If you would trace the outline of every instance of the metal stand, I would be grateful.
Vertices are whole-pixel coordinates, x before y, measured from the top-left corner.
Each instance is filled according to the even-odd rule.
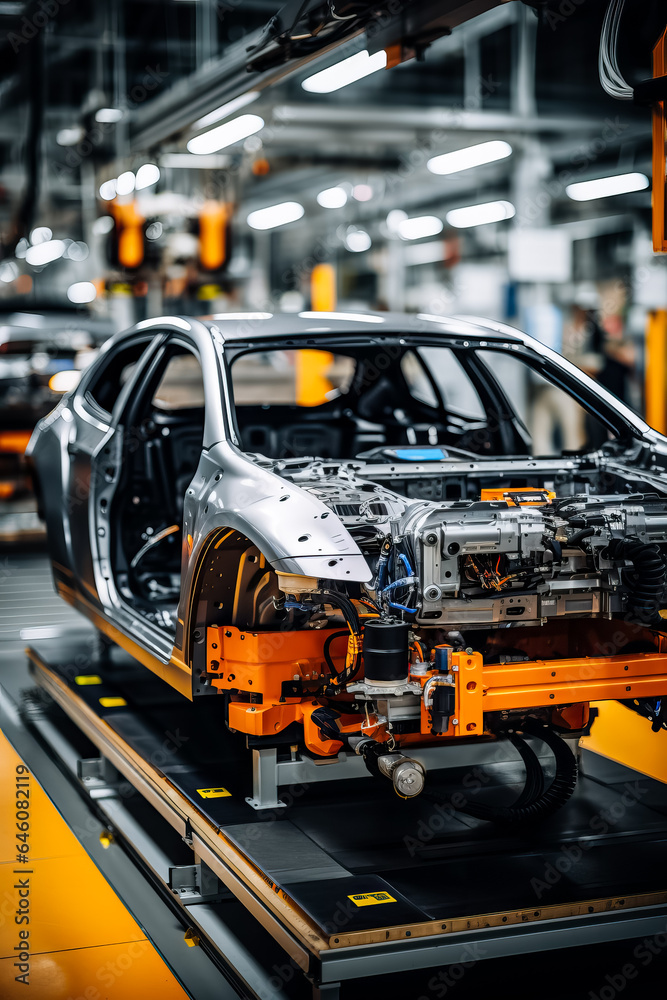
[[[255,810],[279,809],[289,805],[302,795],[309,785],[318,782],[371,777],[362,758],[351,752],[341,751],[337,757],[316,759],[302,754],[293,746],[289,758],[279,759],[277,748],[252,749],[253,796],[246,797],[246,802]],[[410,751],[410,756],[421,763],[427,771],[462,766],[484,765],[494,754],[497,761],[497,749],[493,745],[439,746]]]

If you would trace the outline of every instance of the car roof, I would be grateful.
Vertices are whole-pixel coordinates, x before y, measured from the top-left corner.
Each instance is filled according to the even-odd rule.
[[[388,312],[356,311],[303,311],[298,313],[242,312],[223,313],[202,317],[202,321],[210,327],[216,327],[226,341],[247,341],[286,336],[297,337],[323,333],[346,334],[367,334],[369,338],[376,338],[384,333],[391,334],[401,333],[467,335],[472,336],[483,335],[484,331],[463,317],[449,317],[424,314],[407,314]],[[522,342],[523,336],[517,331],[511,331],[509,338]],[[499,338],[507,341],[509,335],[505,334]],[[494,332],[487,328],[486,333]]]
[[[567,359],[530,336],[500,322],[474,316],[438,316],[424,313],[408,314],[385,312],[323,312],[278,313],[248,311],[217,314],[196,318],[180,316],[166,316],[142,321],[129,331],[114,338],[114,342],[138,332],[173,328],[189,331],[198,325],[201,337],[203,326],[217,342],[258,343],[279,339],[285,347],[294,346],[290,341],[310,338],[317,333],[337,336],[366,334],[370,342],[376,342],[384,336],[406,335],[436,337],[441,335],[446,343],[462,347],[500,347],[517,351],[524,346],[552,366],[587,387],[589,392],[601,399],[640,435],[650,431],[649,425],[629,407]]]

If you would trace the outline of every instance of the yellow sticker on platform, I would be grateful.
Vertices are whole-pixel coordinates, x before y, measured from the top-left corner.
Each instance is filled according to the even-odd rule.
[[[358,907],[370,905],[375,905],[385,903],[394,903],[398,901],[388,893],[384,891],[377,892],[354,894],[348,896]]]
[[[102,679],[97,675],[79,675],[74,678],[76,684],[80,686],[93,685],[98,685],[102,683]]]
[[[107,696],[99,699],[99,702],[102,707],[108,708],[115,707],[119,707],[127,705],[127,703],[125,699],[121,697],[115,697]]]
[[[232,795],[228,790],[222,787],[215,787],[213,788],[209,788],[197,789],[198,794],[203,798],[207,799],[209,798],[228,797]]]

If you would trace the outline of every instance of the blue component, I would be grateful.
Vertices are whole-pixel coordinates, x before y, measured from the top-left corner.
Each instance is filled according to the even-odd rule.
[[[447,645],[437,645],[434,650],[434,665],[439,672],[448,672],[451,665],[451,661],[452,647]]]
[[[405,461],[442,461],[448,457],[447,452],[440,448],[425,448],[421,449],[417,448],[412,449],[396,448],[395,452],[397,459]]]
[[[400,578],[384,587],[382,593],[386,593],[394,590],[401,587],[410,586],[414,583],[414,579],[404,578]]]
[[[390,607],[412,614],[416,614],[416,610],[403,605],[393,602],[389,601],[388,603]]]
[[[388,557],[381,554],[378,566],[378,590],[382,591],[385,585],[387,579],[388,565]]]
[[[398,553],[398,558],[403,562],[406,572],[408,576],[413,576],[414,574],[410,563],[406,555],[402,553]]]

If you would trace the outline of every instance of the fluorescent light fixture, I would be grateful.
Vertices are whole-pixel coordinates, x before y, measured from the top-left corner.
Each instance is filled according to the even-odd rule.
[[[331,93],[359,80],[377,71],[385,68],[387,64],[387,56],[385,51],[381,50],[371,55],[365,50],[353,55],[313,75],[302,82],[302,88],[310,93],[323,94]]]
[[[326,319],[343,321],[362,322],[376,324],[381,324],[385,322],[383,317],[372,315],[341,312],[309,311],[299,312],[299,317],[307,319]]]
[[[87,281],[75,282],[67,288],[67,298],[73,303],[80,304],[92,302],[97,296],[97,291],[95,285],[91,282]]]
[[[67,147],[75,145],[82,139],[85,133],[83,128],[79,126],[75,126],[70,128],[65,128],[58,131],[56,135],[56,140],[57,144],[63,147]]]
[[[19,274],[19,270],[15,262],[10,260],[11,261],[6,261],[0,264],[0,281],[6,283],[10,283],[18,278]]]
[[[348,198],[346,190],[340,186],[336,186],[324,190],[319,193],[316,200],[321,207],[329,209],[334,209],[342,207],[347,203]]]
[[[236,143],[261,130],[264,126],[264,120],[256,115],[243,115],[191,139],[187,144],[188,152],[196,154],[205,154],[214,153]]]
[[[255,101],[260,95],[260,91],[251,91],[231,100],[194,122],[193,127],[195,129],[205,128],[219,121],[240,110],[244,107]]]
[[[160,158],[161,166],[166,169],[224,169],[229,165],[230,159],[229,155],[219,154],[204,154],[196,155],[192,153],[184,152],[186,153],[164,153]]]
[[[131,171],[124,171],[116,180],[116,191],[117,195],[122,196],[129,195],[135,190],[136,180],[134,173]]]
[[[30,233],[30,242],[32,245],[36,245],[47,242],[52,239],[53,235],[52,230],[47,227],[37,227]]]
[[[146,163],[139,167],[136,174],[135,189],[140,190],[149,187],[157,183],[160,178],[160,171],[157,165],[150,163]]]
[[[26,262],[33,266],[42,266],[52,262],[62,257],[66,249],[66,245],[64,241],[60,240],[51,240],[28,248],[26,252]]]
[[[121,120],[123,116],[123,112],[122,109],[116,108],[100,108],[95,115],[95,121],[99,123],[115,123]]]
[[[386,226],[390,233],[398,233],[399,227],[404,221],[408,219],[408,215],[405,211],[398,209],[394,209],[389,212],[386,218]]]
[[[370,235],[364,230],[359,229],[351,231],[347,234],[344,240],[344,244],[347,250],[355,253],[367,251],[371,247],[372,243]]]
[[[367,184],[358,184],[353,187],[352,194],[355,200],[362,202],[370,201],[373,196],[373,190],[371,186]]]
[[[495,201],[452,210],[446,214],[447,223],[456,228],[468,228],[506,220],[515,216],[515,207],[508,201]]]
[[[420,217],[410,218],[400,221],[397,228],[398,235],[405,240],[412,240],[435,236],[443,231],[443,222],[438,218],[434,216],[424,216]]]
[[[64,256],[74,261],[83,261],[88,257],[89,253],[88,245],[82,241],[75,241],[69,242],[68,243],[66,251]]]
[[[95,220],[92,226],[92,231],[94,235],[103,235],[111,231],[114,227],[114,219],[110,216],[101,216]]]
[[[255,211],[248,215],[247,222],[250,227],[257,230],[269,230],[296,221],[304,215],[304,209],[302,205],[296,202],[286,202]]]
[[[477,166],[496,161],[510,156],[513,150],[510,144],[501,140],[493,140],[436,156],[427,161],[427,169],[434,174],[443,175],[455,173]]]
[[[649,185],[648,177],[642,173],[635,172],[601,178],[571,184],[566,187],[566,193],[573,201],[586,201],[629,193],[646,189]]]
[[[81,371],[74,369],[68,369],[56,373],[49,378],[48,386],[51,391],[55,393],[66,393],[76,388],[81,378]]]
[[[101,184],[99,190],[99,195],[102,200],[112,200],[116,197],[117,191],[116,179],[111,179]]]

